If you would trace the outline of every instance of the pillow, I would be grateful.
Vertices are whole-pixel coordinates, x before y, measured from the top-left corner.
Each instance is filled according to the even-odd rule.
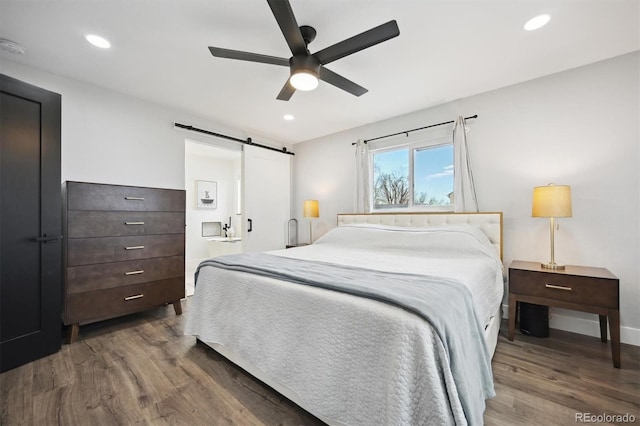
[[[396,252],[407,252],[407,254],[416,255],[423,254],[432,257],[454,257],[478,255],[497,257],[497,252],[487,237],[477,225],[450,225],[426,227],[405,227],[389,225],[369,224],[349,224],[334,228],[317,240],[315,244],[328,245],[334,244],[343,247],[370,250]]]

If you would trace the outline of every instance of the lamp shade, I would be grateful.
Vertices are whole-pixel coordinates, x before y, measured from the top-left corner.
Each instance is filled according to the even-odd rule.
[[[303,206],[303,217],[307,217],[318,218],[319,216],[319,205],[318,200],[305,200]]]
[[[532,217],[546,217],[551,218],[572,217],[571,188],[567,185],[556,185],[550,184],[546,186],[535,187],[533,191],[532,212]]]

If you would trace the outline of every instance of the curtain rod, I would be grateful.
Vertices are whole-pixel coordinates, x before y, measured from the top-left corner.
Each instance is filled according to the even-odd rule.
[[[202,129],[187,125],[174,122],[174,126],[184,129],[201,133],[217,137],[234,141],[244,144],[253,146],[278,152],[285,154],[292,155],[296,155],[292,152],[288,151],[286,147],[284,147],[281,149],[257,143],[252,141],[252,138],[247,138],[246,140]]]
[[[365,144],[371,141],[377,140],[398,135],[405,134],[408,136],[408,133],[429,128],[435,127],[443,125],[450,124],[455,122],[455,120],[450,120],[452,121],[448,121],[440,123],[429,125],[422,127],[404,131],[386,135],[370,139],[363,140]],[[464,120],[473,119],[477,118],[478,116],[476,113],[476,115],[465,117]],[[356,145],[355,141],[352,145]]]

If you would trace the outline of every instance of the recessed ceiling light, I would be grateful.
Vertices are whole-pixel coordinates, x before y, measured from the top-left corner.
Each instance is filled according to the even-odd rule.
[[[283,117],[284,120],[289,121],[294,120],[295,117],[293,115],[289,114],[285,114]]]
[[[90,34],[85,36],[86,40],[93,45],[100,48],[106,49],[111,47],[111,45],[109,41],[102,37],[97,35]]]
[[[543,27],[544,26],[550,21],[550,15],[546,14],[542,14],[530,19],[530,20],[525,23],[524,28],[525,30],[530,31],[536,30]]]

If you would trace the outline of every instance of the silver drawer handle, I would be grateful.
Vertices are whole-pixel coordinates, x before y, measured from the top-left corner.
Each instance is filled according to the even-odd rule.
[[[124,298],[125,301],[128,301],[138,299],[144,297],[144,295],[142,294],[136,294],[138,295],[129,296]]]
[[[127,276],[131,275],[135,275],[144,273],[144,270],[137,270],[135,271],[131,271],[123,273]]]
[[[125,222],[125,225],[143,225],[146,223],[144,222]]]
[[[134,250],[143,249],[146,247],[144,246],[128,246],[130,247],[125,247],[125,250]]]
[[[144,201],[144,198],[142,197],[125,197],[125,200],[133,200]]]
[[[555,285],[550,284],[546,284],[546,288],[556,289],[559,290],[572,291],[572,288],[570,287]]]

